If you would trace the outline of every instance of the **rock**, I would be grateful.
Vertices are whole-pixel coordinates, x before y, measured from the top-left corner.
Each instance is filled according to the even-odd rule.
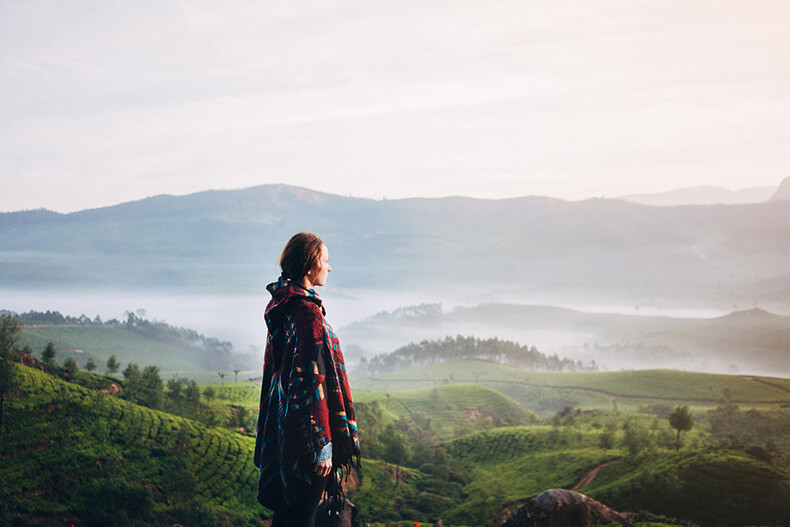
[[[615,522],[628,527],[635,519],[636,515],[632,513],[620,513],[609,508],[601,503],[575,491],[560,489],[550,489],[529,500],[525,505],[506,521],[500,527],[577,527]]]

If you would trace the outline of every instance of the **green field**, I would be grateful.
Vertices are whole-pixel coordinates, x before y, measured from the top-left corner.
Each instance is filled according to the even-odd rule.
[[[613,372],[533,372],[482,361],[451,361],[393,372],[370,378],[356,380],[354,384],[357,389],[387,391],[411,390],[445,384],[472,383],[490,387],[514,399],[527,408],[543,415],[550,415],[566,406],[583,409],[613,409],[633,411],[643,406],[684,403],[699,409],[707,409],[717,404],[726,389],[731,391],[733,400],[744,407],[777,408],[790,405],[790,379],[749,376],[724,375],[668,370],[637,370]]]
[[[356,403],[370,403],[376,400],[394,419],[408,419],[423,416],[428,418],[434,427],[438,438],[444,439],[464,434],[471,430],[501,426],[508,426],[532,423],[537,421],[537,416],[511,399],[492,389],[473,385],[450,385],[405,392],[378,392],[354,391],[353,396]]]
[[[188,377],[190,372],[205,372],[206,368],[199,364],[196,353],[184,346],[147,337],[124,327],[84,326],[22,326],[20,346],[29,345],[37,357],[48,342],[53,342],[61,357],[69,350],[82,350],[71,354],[81,366],[91,357],[103,371],[105,362],[112,354],[122,363],[133,362],[142,365],[156,364],[164,374],[178,373]]]
[[[590,373],[536,373],[478,361],[461,361],[422,367],[370,379],[352,380],[365,458],[348,491],[366,523],[423,522],[486,527],[544,489],[580,486],[580,491],[616,509],[680,518],[705,525],[778,525],[790,500],[790,464],[790,418],[778,408],[787,383],[783,380],[661,371]],[[21,389],[6,401],[0,469],[0,523],[100,525],[110,517],[126,519],[120,524],[259,525],[269,514],[255,500],[256,473],[252,463],[253,438],[228,429],[210,427],[83,388],[21,365]],[[201,387],[217,392],[208,404],[223,416],[244,407],[248,411],[248,429],[254,426],[260,390],[258,383],[229,381]],[[707,413],[725,388],[744,403],[739,444],[715,439]],[[626,405],[671,404],[690,400],[698,423],[684,434],[676,452],[676,436],[667,419],[648,412],[629,413]],[[399,435],[407,441],[407,452],[395,461],[390,439]],[[506,395],[509,390],[543,410],[543,419]],[[601,472],[584,483],[582,479],[598,466]],[[761,441],[761,433],[770,429],[773,439]],[[376,384],[387,391],[360,389]],[[608,447],[601,443],[605,434],[612,436]],[[403,389],[421,383],[419,390]]]
[[[247,371],[248,364],[236,365],[231,355],[207,350],[198,339],[192,340],[180,336],[174,331],[163,330],[157,327],[147,332],[127,327],[123,324],[118,326],[92,325],[21,325],[19,347],[29,346],[34,356],[40,358],[42,351],[51,341],[57,350],[56,361],[61,362],[68,356],[75,359],[80,368],[84,368],[88,360],[93,359],[98,371],[104,371],[107,359],[113,354],[121,364],[121,370],[131,361],[142,367],[153,365],[158,367],[163,377],[177,376],[193,379],[202,384],[217,382],[219,371],[227,374],[226,381],[234,379],[233,369],[245,370],[241,375],[259,375],[259,371]]]
[[[591,482],[580,487],[579,491],[620,511],[648,511],[696,521],[704,525],[772,525],[790,517],[790,471],[773,467],[743,452],[685,449],[680,452],[654,445],[639,455],[631,455],[622,447],[604,451],[598,444],[600,430],[593,426],[613,417],[604,415],[600,420],[591,417],[570,427],[539,426],[506,428],[477,433],[447,441],[444,445],[452,456],[461,461],[472,479],[463,489],[464,501],[445,513],[450,522],[472,517],[481,524],[503,509],[514,510],[529,497],[549,488],[573,488],[590,469],[603,465]],[[668,426],[644,416],[639,418],[643,427]]]

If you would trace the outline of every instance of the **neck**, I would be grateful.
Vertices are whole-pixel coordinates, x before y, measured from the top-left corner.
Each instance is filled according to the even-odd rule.
[[[306,289],[313,289],[315,286],[306,275],[301,281],[297,281],[296,283]]]

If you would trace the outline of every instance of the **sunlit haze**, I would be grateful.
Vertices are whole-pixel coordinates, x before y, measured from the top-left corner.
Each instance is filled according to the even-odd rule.
[[[60,2],[44,0],[0,4],[0,171],[0,211],[40,208],[67,211],[108,205],[163,193],[182,194],[213,188],[241,188],[267,183],[287,183],[345,195],[378,198],[461,195],[489,198],[544,194],[567,199],[663,191],[700,184],[732,189],[779,183],[790,171],[787,146],[790,142],[790,4],[784,1],[540,2],[298,2]]]

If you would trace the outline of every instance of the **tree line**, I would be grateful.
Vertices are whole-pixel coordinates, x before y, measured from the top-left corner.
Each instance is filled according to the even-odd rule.
[[[360,360],[359,369],[361,374],[372,376],[411,367],[454,360],[482,360],[529,370],[542,371],[570,372],[583,371],[597,371],[598,367],[594,360],[589,363],[543,354],[534,347],[495,338],[483,339],[458,335],[454,338],[449,336],[440,340],[424,340],[418,343],[411,343],[390,353],[380,354],[368,360],[364,357]]]
[[[142,367],[131,361],[122,372],[122,391],[118,396],[133,403],[199,421],[210,426],[224,425],[234,429],[242,428],[250,430],[255,423],[244,407],[232,407],[229,416],[222,415],[211,401],[220,394],[211,386],[202,390],[194,379],[179,378],[175,376],[165,382],[162,378],[158,367],[153,365]],[[68,355],[61,364],[56,363],[57,349],[51,341],[40,352],[40,366],[45,372],[91,389],[107,390],[116,380],[108,376],[117,374],[122,365],[113,354],[104,362],[106,376],[92,374],[99,367],[92,358],[88,359],[84,367],[87,373],[81,371],[75,359]],[[17,377],[14,362],[18,362],[26,355],[33,357],[33,350],[27,345],[21,350],[15,351],[19,340],[20,330],[19,318],[6,312],[0,315],[0,430],[2,426],[3,401],[6,395],[16,389]],[[236,381],[240,370],[236,369]]]

